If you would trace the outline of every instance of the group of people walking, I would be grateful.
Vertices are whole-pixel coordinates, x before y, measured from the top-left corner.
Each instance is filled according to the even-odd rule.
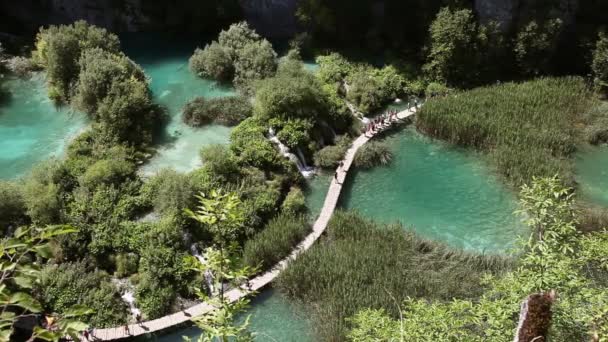
[[[371,122],[366,125],[365,136],[369,133],[373,133],[382,129],[385,125],[389,125],[393,121],[398,120],[398,110],[389,110],[389,111],[371,120]]]

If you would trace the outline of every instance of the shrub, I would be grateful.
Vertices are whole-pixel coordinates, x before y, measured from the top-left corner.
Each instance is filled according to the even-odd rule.
[[[438,13],[429,30],[430,34],[430,50],[427,57],[427,61],[423,68],[426,73],[434,80],[451,85],[461,85],[475,82],[478,72],[485,37],[483,31],[478,25],[472,11],[468,9],[454,10],[444,6]]]
[[[77,78],[79,71],[78,61],[83,51],[94,48],[99,48],[117,54],[119,50],[119,41],[117,36],[101,28],[95,27],[82,20],[70,25],[51,26],[46,29],[42,28],[36,38],[36,49],[33,54],[33,61],[46,70],[49,86],[49,94],[64,100],[69,99],[69,88]]]
[[[93,118],[97,118],[97,110],[101,102],[108,96],[115,82],[124,82],[133,79],[145,83],[146,77],[143,70],[126,56],[103,50],[99,48],[85,50],[80,57],[78,64],[80,70],[73,100],[76,108],[88,114]]]
[[[551,19],[539,24],[533,20],[523,27],[517,34],[514,50],[517,61],[524,74],[531,75],[537,75],[551,71],[551,60],[556,52],[559,41],[560,34],[563,27],[563,23],[561,19]]]
[[[60,197],[61,191],[60,187],[57,183],[56,175],[60,170],[61,166],[58,161],[52,160],[34,167],[28,177],[26,178],[22,188],[23,192],[23,200],[27,209],[27,213],[33,222],[40,224],[48,224],[56,222],[59,216],[61,205]]]
[[[50,265],[42,269],[39,281],[33,290],[34,295],[39,299],[48,312],[64,313],[74,305],[79,304],[93,310],[92,314],[86,316],[86,321],[96,327],[108,327],[122,325],[127,321],[127,307],[120,297],[118,290],[111,282],[109,276],[105,272],[94,269],[83,262],[67,263],[59,265]]]
[[[271,142],[266,139],[265,135],[267,128],[263,127],[257,119],[252,117],[245,120],[233,129],[230,139],[231,141],[230,147],[231,151],[237,156],[239,163],[260,168],[266,170],[276,168],[282,166],[281,157]]]
[[[238,57],[235,62],[235,72],[234,85],[239,88],[251,92],[251,88],[253,80],[260,80],[273,76],[277,68],[277,55],[272,46],[266,39],[261,41],[252,42],[244,46],[239,52]]]
[[[133,177],[136,169],[135,164],[126,160],[117,158],[115,159],[102,159],[97,161],[88,168],[84,174],[80,177],[79,182],[81,186],[92,190],[102,184],[111,184],[118,185],[123,182],[128,178]]]
[[[282,212],[288,215],[294,216],[306,213],[308,209],[306,205],[306,199],[302,190],[298,187],[294,186],[290,190],[285,199],[282,205]]]
[[[593,56],[591,68],[593,72],[594,77],[594,81],[599,90],[605,94],[603,95],[608,95],[608,37],[605,33],[601,33],[596,43],[595,49],[593,52]]]
[[[8,181],[0,181],[0,232],[5,233],[8,226],[14,223],[18,223],[23,220],[26,210],[24,199],[21,191],[20,185],[16,183]]]
[[[310,119],[301,119],[297,118],[295,119],[289,119],[285,122],[280,122],[279,124],[280,126],[277,134],[277,138],[283,143],[291,149],[295,149],[299,146],[306,146],[310,140],[310,131],[313,127],[313,124]]]
[[[449,94],[452,90],[442,83],[432,82],[427,85],[427,86],[424,93],[427,98],[429,98],[439,96],[444,96]]]
[[[302,216],[294,216],[290,214],[282,214],[273,219],[265,226],[263,230],[245,243],[243,255],[243,262],[250,267],[259,267],[263,270],[266,270],[273,266],[289,254],[294,247],[304,238],[311,229],[306,219]]]
[[[168,313],[176,297],[176,292],[170,284],[164,284],[157,281],[146,276],[142,276],[137,287],[136,296],[137,305],[141,310],[145,319],[153,319],[161,317]]]
[[[119,253],[115,258],[115,266],[116,270],[115,271],[114,276],[118,278],[123,278],[133,274],[137,272],[138,264],[138,256],[133,253]]]
[[[353,103],[362,113],[369,113],[378,109],[386,102],[386,98],[384,98],[382,91],[382,85],[377,78],[373,77],[370,73],[370,70],[366,68],[362,68],[348,76],[348,83],[350,88],[347,94],[347,99]]]
[[[186,104],[183,110],[182,118],[184,122],[193,127],[199,127],[213,122],[226,125],[235,125],[252,115],[253,108],[249,100],[244,97],[239,96],[235,97],[226,97],[207,100],[201,97],[196,98]]]
[[[370,141],[359,148],[355,156],[354,161],[354,165],[359,168],[367,169],[382,165],[388,165],[391,161],[393,156],[391,150],[386,142]]]
[[[407,297],[432,299],[473,298],[479,295],[483,289],[479,285],[482,276],[488,272],[500,272],[511,264],[502,257],[483,256],[455,251],[439,243],[423,240],[399,225],[378,225],[355,213],[337,211],[330,221],[325,239],[294,260],[276,281],[279,289],[290,297],[307,304],[312,313],[312,317],[321,341],[342,341],[349,325],[344,319],[365,308],[385,308],[391,315],[398,316],[399,312],[394,303],[402,303]]]
[[[417,115],[417,127],[435,137],[441,138],[458,145],[474,147],[489,154],[498,171],[514,184],[519,185],[526,183],[534,176],[549,176],[559,172],[570,181],[572,164],[569,158],[575,150],[579,140],[583,135],[579,130],[587,124],[583,115],[594,105],[594,101],[583,80],[579,78],[547,78],[521,83],[508,83],[475,89],[467,92],[428,100]]]
[[[241,50],[249,43],[259,41],[262,39],[253,29],[251,29],[245,21],[233,24],[226,30],[221,31],[219,34],[218,41],[220,45],[228,54],[232,60],[237,60]]]
[[[172,169],[162,169],[154,176],[147,181],[143,186],[142,191],[150,200],[154,207],[155,212],[162,214],[166,214],[180,212],[193,205],[194,197],[193,185],[188,175],[179,173]]]
[[[322,168],[336,168],[341,160],[342,160],[351,143],[351,139],[345,136],[341,136],[336,139],[336,144],[334,145],[327,146],[320,150],[315,153],[314,156],[315,165]]]
[[[196,75],[209,77],[222,82],[231,81],[234,75],[234,68],[233,61],[221,45],[214,41],[203,49],[197,48],[189,61],[189,67]]]
[[[25,57],[19,56],[15,56],[10,58],[6,64],[9,71],[16,75],[20,77],[28,77],[35,67],[30,59]]]
[[[237,161],[235,157],[225,145],[210,145],[204,147],[201,151],[201,158],[203,162],[203,168],[217,181],[221,184],[235,182],[239,179],[240,171]]]

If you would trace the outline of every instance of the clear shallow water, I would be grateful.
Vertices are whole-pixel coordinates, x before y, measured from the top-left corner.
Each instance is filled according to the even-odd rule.
[[[10,93],[7,101],[0,104],[0,179],[10,179],[19,177],[26,173],[36,164],[53,156],[61,156],[68,142],[87,126],[87,120],[85,115],[70,110],[66,107],[56,108],[47,95],[43,74],[35,74],[32,78],[27,80],[11,78],[4,82],[5,89]]]
[[[503,251],[513,246],[517,236],[525,231],[518,217],[512,213],[517,209],[516,198],[485,166],[478,156],[470,152],[450,147],[420,134],[412,128],[408,128],[385,139],[394,152],[394,159],[390,167],[379,167],[366,171],[356,171],[350,174],[340,200],[340,205],[345,208],[357,210],[367,217],[383,222],[400,222],[428,238],[444,241],[454,246],[471,250],[494,252]],[[309,196],[309,201],[317,202],[320,195]],[[316,203],[312,207],[323,205]]]
[[[165,35],[137,33],[122,36],[123,47],[128,56],[143,67],[151,82],[150,85],[155,102],[165,106],[168,110],[170,117],[170,121],[166,128],[158,149],[158,154],[142,168],[142,172],[147,175],[153,174],[160,169],[170,167],[178,171],[185,172],[193,170],[201,165],[199,154],[201,147],[211,144],[227,144],[229,140],[230,128],[218,125],[212,125],[201,128],[192,128],[184,124],[181,119],[182,108],[189,101],[198,96],[209,98],[236,95],[233,88],[222,86],[213,81],[196,77],[188,68],[188,60],[198,43],[193,40],[179,40]]]
[[[247,315],[250,315],[250,331],[256,332],[255,341],[264,342],[270,341],[285,342],[305,342],[314,341],[312,334],[312,328],[309,320],[304,317],[300,308],[288,302],[283,296],[273,289],[267,289],[258,295],[252,302],[252,307],[248,310]],[[200,330],[196,327],[189,327],[167,335],[157,337],[152,339],[161,342],[174,342],[183,341],[183,336],[187,336],[194,340],[200,335]],[[241,317],[241,323],[245,317]]]
[[[608,207],[608,145],[597,147],[589,147],[577,154],[576,159],[576,179],[578,183],[578,188],[582,198],[596,204],[603,206]]]

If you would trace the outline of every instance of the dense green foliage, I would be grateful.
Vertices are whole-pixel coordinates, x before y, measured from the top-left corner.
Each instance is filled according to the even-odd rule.
[[[87,322],[96,327],[110,327],[125,324],[127,315],[127,307],[120,297],[118,290],[112,283],[108,274],[98,270],[88,270],[86,265],[81,262],[72,264],[50,265],[42,270],[39,281],[34,288],[34,293],[46,309],[50,311],[65,312],[71,307],[77,304],[93,309],[93,313],[86,318]]]
[[[243,254],[243,263],[251,267],[258,267],[263,270],[269,269],[281,260],[290,254],[292,250],[310,231],[310,226],[304,216],[295,216],[291,213],[287,213],[278,216],[270,221],[263,230],[245,243]]]
[[[100,48],[111,53],[118,53],[120,44],[118,37],[104,29],[90,25],[83,21],[78,21],[71,25],[51,26],[45,29],[41,29],[36,38],[36,49],[32,56],[35,63],[46,70],[49,87],[49,96],[53,99],[59,101],[69,101],[71,88],[77,80],[80,68],[78,61],[82,52],[88,49]]]
[[[600,341],[608,335],[608,299],[606,258],[608,254],[607,231],[583,235],[576,230],[577,214],[573,209],[573,194],[570,189],[564,189],[557,178],[536,179],[531,186],[523,186],[521,196],[522,207],[525,211],[528,223],[535,233],[527,243],[518,268],[499,277],[491,276],[484,278],[484,284],[489,288],[478,301],[458,300],[429,302],[424,300],[409,299],[405,301],[401,318],[395,321],[382,310],[369,310],[358,313],[352,322],[356,328],[349,333],[351,341],[369,341],[399,339],[416,341],[429,339],[451,341],[511,341],[515,330],[521,301],[530,294],[555,290],[558,296],[552,307],[552,321],[549,338],[553,341],[589,341],[594,333]]]
[[[315,165],[316,165],[322,168],[335,169],[338,165],[340,161],[344,159],[344,156],[351,144],[351,139],[345,136],[341,136],[336,140],[336,144],[325,147],[314,154]]]
[[[383,141],[370,141],[364,145],[359,148],[356,154],[353,162],[356,167],[361,168],[372,168],[376,166],[384,165],[388,165],[391,161],[393,157],[391,150],[387,143]]]
[[[201,97],[196,98],[187,103],[184,107],[182,117],[183,121],[189,125],[195,127],[199,127],[213,122],[226,125],[235,125],[252,115],[253,108],[249,100],[244,97],[239,96],[235,97],[227,97],[215,98],[207,100]]]
[[[212,42],[203,49],[197,48],[189,61],[190,69],[199,76],[211,77],[219,81],[232,81],[236,87],[246,93],[252,93],[252,82],[272,76],[275,72],[277,67],[277,56],[270,43],[261,37],[244,22],[232,24],[227,30],[221,31],[217,41]]]
[[[593,55],[592,63],[591,67],[593,72],[595,84],[605,95],[608,94],[608,36],[603,33],[599,36]]]
[[[0,270],[0,308],[2,312],[0,319],[0,340],[7,341],[18,339],[57,341],[68,336],[77,340],[78,334],[88,325],[78,321],[84,315],[91,315],[91,310],[79,305],[67,306],[60,316],[50,308],[43,307],[42,303],[31,295],[39,285],[40,279],[44,273],[41,269],[46,260],[53,256],[52,246],[55,238],[74,232],[73,228],[65,226],[49,226],[43,229],[32,227],[23,226],[8,234],[4,235],[0,241],[0,259],[2,266]],[[32,325],[30,331],[20,332],[18,336],[14,335],[16,327],[23,327],[22,322],[33,315],[39,315],[44,319],[50,318],[46,327],[42,327],[42,322],[37,320],[31,321]]]
[[[9,226],[18,225],[25,219],[26,208],[23,196],[21,191],[21,187],[15,182],[4,181],[0,181],[0,231],[5,232]]]
[[[282,205],[282,212],[290,215],[297,216],[295,215],[305,214],[308,210],[306,205],[305,196],[302,190],[298,187],[292,187],[288,193]]]
[[[501,257],[487,257],[455,251],[441,244],[423,240],[399,225],[382,226],[369,221],[354,213],[337,211],[329,223],[326,238],[318,242],[308,251],[290,264],[289,268],[280,275],[277,285],[281,291],[306,304],[311,309],[316,329],[320,340],[335,341],[343,340],[349,326],[344,319],[365,308],[384,308],[395,315],[399,314],[396,305],[409,297],[436,299],[469,298],[479,295],[482,290],[479,286],[482,273],[502,270],[510,264]]]
[[[473,147],[488,153],[499,172],[516,185],[521,185],[531,180],[532,176],[548,176],[559,173],[570,183],[572,165],[569,158],[575,150],[581,135],[580,126],[592,124],[600,118],[582,115],[595,104],[593,96],[581,78],[546,78],[522,83],[510,83],[480,88],[427,101],[417,117],[417,127],[432,136],[441,138],[458,145]]]

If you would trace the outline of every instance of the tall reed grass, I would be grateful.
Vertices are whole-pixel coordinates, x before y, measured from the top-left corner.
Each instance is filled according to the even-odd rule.
[[[508,83],[479,88],[439,98],[429,99],[417,116],[417,127],[432,136],[463,146],[472,147],[488,153],[491,161],[496,165],[498,171],[517,186],[529,182],[533,176],[551,176],[559,173],[563,179],[572,181],[572,162],[570,157],[580,143],[585,140],[585,128],[593,125],[602,120],[603,116],[592,116],[584,114],[599,103],[581,77],[564,77],[562,78],[542,78],[521,83]]]
[[[480,278],[485,272],[498,273],[511,267],[511,260],[501,256],[486,256],[453,250],[440,243],[425,240],[405,230],[399,225],[380,225],[366,219],[354,212],[337,211],[331,220],[325,238],[296,260],[282,273],[276,284],[279,289],[290,297],[306,304],[311,310],[318,339],[324,341],[342,341],[349,327],[346,318],[365,308],[383,308],[398,318],[398,306],[409,296],[433,299],[473,298],[481,294]]]

